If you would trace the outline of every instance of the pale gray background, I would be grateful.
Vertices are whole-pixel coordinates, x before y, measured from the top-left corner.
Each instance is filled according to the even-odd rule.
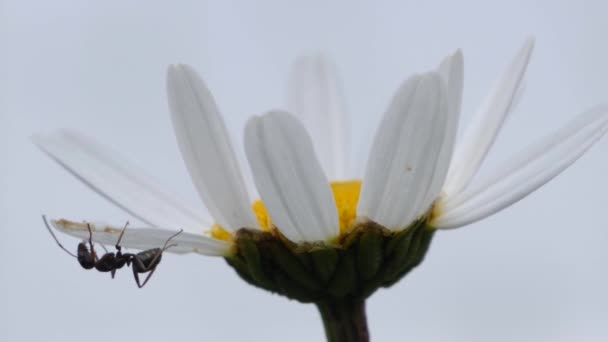
[[[75,219],[103,219],[118,224],[133,219],[82,185],[32,146],[28,139],[32,133],[67,127],[84,131],[127,155],[196,204],[197,199],[178,152],[167,110],[164,79],[167,63],[191,63],[203,74],[222,109],[238,148],[242,152],[242,129],[246,118],[282,104],[286,72],[293,58],[302,52],[324,50],[336,60],[343,74],[354,134],[352,156],[363,163],[371,134],[394,89],[407,74],[434,67],[443,56],[461,46],[465,53],[464,123],[528,34],[537,35],[537,46],[528,72],[524,97],[499,138],[484,170],[596,103],[608,100],[607,6],[605,1],[406,1],[384,2],[328,1],[189,1],[46,1],[0,0],[0,341],[322,341],[322,326],[314,306],[295,303],[245,285],[221,259],[167,255],[145,290],[137,290],[129,271],[120,272],[113,282],[108,275],[84,270],[54,244],[40,222],[40,213]],[[460,230],[438,233],[424,265],[391,289],[378,291],[367,304],[373,341],[605,341],[608,337],[608,219],[605,214],[608,185],[608,139],[604,139],[573,167],[532,196],[496,216]],[[65,244],[74,248],[78,241],[61,235]]]

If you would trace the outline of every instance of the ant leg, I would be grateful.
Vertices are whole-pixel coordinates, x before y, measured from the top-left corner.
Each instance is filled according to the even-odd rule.
[[[129,225],[129,221],[127,221],[121,232],[117,241],[115,247],[120,253],[121,249],[120,243],[126,230],[128,225]]]
[[[136,281],[137,286],[139,287],[137,288],[141,288],[139,277],[136,271],[134,269],[133,271],[134,277]]]
[[[136,281],[138,288],[142,288],[142,284],[141,286],[140,281],[138,273],[136,267],[132,267],[134,277]]]
[[[146,285],[146,284],[151,277],[155,270],[156,270],[156,266],[152,268],[146,277],[142,285],[140,287],[139,284],[139,278],[137,277],[138,284],[139,288],[141,288]]]
[[[89,223],[88,222],[86,223],[89,234],[89,238],[88,240],[90,248],[90,250],[95,262],[99,261],[95,252],[93,243],[92,242],[92,230]]]
[[[154,267],[150,269],[148,274],[144,280],[143,285],[141,282],[139,276],[138,268],[134,264],[133,270],[133,274],[137,284],[138,288],[143,288],[149,280],[154,272],[156,268],[157,267]],[[137,260],[138,265],[144,265],[140,262],[142,261]]]
[[[132,262],[133,262],[132,270],[133,270],[134,277],[139,288],[142,288],[147,283],[151,276],[154,272],[156,268],[156,266],[154,266],[150,268],[146,267],[143,263],[138,257],[134,257]],[[139,273],[146,273],[144,272],[149,272],[144,281],[142,285],[139,278]],[[161,253],[161,252],[157,253],[157,254],[153,260],[156,260],[157,258]]]
[[[63,249],[65,252],[74,257],[77,258],[77,256],[68,250],[61,244],[56,236],[50,227],[50,226],[45,215],[42,215],[42,218],[45,225],[47,229],[54,239],[55,241],[61,249]]]

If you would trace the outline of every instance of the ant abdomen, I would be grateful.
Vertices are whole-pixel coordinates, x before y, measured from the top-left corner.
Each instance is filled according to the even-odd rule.
[[[138,273],[142,273],[147,272],[144,270],[154,267],[160,263],[162,256],[162,248],[154,248],[137,253],[136,257],[141,263],[144,267],[140,270],[138,266],[142,266],[138,264],[135,268]]]

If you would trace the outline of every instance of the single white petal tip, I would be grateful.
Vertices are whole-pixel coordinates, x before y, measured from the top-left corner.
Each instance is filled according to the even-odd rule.
[[[377,131],[368,160],[357,211],[359,216],[366,217],[393,230],[403,229],[428,210],[433,200],[437,195],[448,164],[446,160],[451,154],[442,152],[451,148],[447,132],[454,129],[454,122],[448,128],[448,98],[445,80],[437,72],[431,72],[421,75],[416,75],[408,79],[396,93]]]
[[[349,167],[348,154],[349,139],[345,106],[341,79],[336,67],[330,59],[321,53],[317,53],[299,57],[292,66],[288,80],[287,91],[287,109],[302,121],[310,134],[317,154],[323,168],[330,179],[346,179],[346,173]]]
[[[466,188],[477,172],[500,131],[505,120],[510,111],[513,101],[519,88],[531,56],[534,45],[534,39],[529,37],[520,49],[505,72],[492,89],[474,116],[472,121],[464,132],[463,137],[458,143],[454,152],[454,160],[448,173],[444,190],[448,194],[454,194]]]
[[[248,122],[245,131],[245,149],[253,174],[254,180],[264,203],[273,222],[287,238],[294,242],[327,241],[339,236],[339,224],[335,202],[328,181],[314,152],[312,142],[302,124],[288,112],[273,111],[261,116],[252,117]]]
[[[528,195],[558,175],[579,158],[608,131],[608,105],[598,105],[579,116],[559,130],[535,143],[509,159],[486,179],[473,183],[468,189],[460,193],[443,197],[438,203],[439,216],[432,224],[438,228],[457,228],[482,219],[510,206]]]
[[[140,250],[144,250],[163,247],[171,237],[169,244],[173,245],[165,251],[176,254],[195,253],[210,256],[227,256],[231,253],[232,246],[230,243],[200,235],[186,232],[182,232],[178,234],[178,230],[170,230],[151,228],[147,228],[127,227],[120,243],[122,247]],[[92,233],[92,238],[93,242],[108,246],[114,246],[117,242],[120,235],[124,227],[114,226],[98,223],[89,223]],[[59,231],[77,238],[84,240],[89,240],[89,231],[86,223],[79,223],[61,219],[49,221],[53,227]]]
[[[452,158],[458,127],[460,115],[463,90],[464,72],[464,62],[462,52],[459,48],[457,51],[443,60],[437,70],[447,86],[447,95],[448,111],[446,114],[446,126],[444,139],[440,150],[437,164],[434,171],[432,186],[431,187],[424,202],[424,207],[435,200],[444,184]]]
[[[242,175],[225,126],[213,97],[203,81],[192,67],[182,64],[169,66],[167,84],[169,103],[175,134],[185,163],[195,186],[203,202],[217,223],[224,228],[232,231],[242,228],[257,228],[258,224],[250,206],[251,202],[248,195]]]

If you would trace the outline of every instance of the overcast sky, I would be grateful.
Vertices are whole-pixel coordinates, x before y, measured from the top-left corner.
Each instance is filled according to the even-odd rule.
[[[195,204],[198,200],[178,151],[168,113],[165,91],[166,66],[177,61],[193,65],[204,76],[222,111],[238,151],[242,155],[242,128],[247,117],[283,105],[286,76],[291,61],[302,52],[323,51],[334,59],[342,73],[351,118],[353,175],[359,172],[378,121],[398,84],[411,73],[431,69],[446,55],[461,47],[465,55],[464,125],[527,36],[534,35],[538,41],[527,73],[522,100],[507,122],[482,172],[599,102],[608,101],[607,3],[603,1],[321,1],[66,1],[0,0],[0,341],[139,341],[319,341],[325,338],[316,309],[247,286],[221,259],[166,254],[152,280],[142,291],[136,288],[129,270],[122,270],[113,281],[108,275],[85,270],[56,246],[40,221],[40,213],[81,221],[100,219],[117,224],[137,221],[92,192],[38,151],[27,139],[34,133],[67,127],[81,131],[120,151]],[[603,139],[567,171],[534,194],[498,215],[464,228],[437,234],[424,264],[392,288],[378,291],[367,303],[373,341],[605,341],[608,335],[608,219],[605,214],[608,185],[608,138]],[[63,244],[75,250],[78,241],[62,235]]]

